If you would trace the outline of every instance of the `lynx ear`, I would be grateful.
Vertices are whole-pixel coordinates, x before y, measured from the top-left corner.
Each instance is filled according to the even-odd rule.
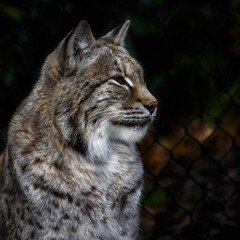
[[[126,36],[127,33],[130,25],[130,20],[126,20],[124,23],[114,29],[103,37],[104,38],[110,39],[114,44],[119,45],[123,47],[124,47],[124,43]]]
[[[64,54],[65,60],[69,61],[76,56],[76,54],[82,52],[80,51],[90,46],[95,40],[95,39],[90,28],[90,27],[86,21],[82,20],[74,30],[68,34],[66,38],[63,40],[63,44],[61,44],[65,46],[65,52]]]

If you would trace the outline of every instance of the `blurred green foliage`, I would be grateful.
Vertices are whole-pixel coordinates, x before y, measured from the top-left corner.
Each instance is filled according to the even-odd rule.
[[[165,204],[167,200],[167,193],[163,190],[159,188],[155,188],[154,191],[149,191],[149,189],[144,189],[142,195],[142,201],[144,201],[144,205],[145,204],[150,207],[154,207],[161,206]]]

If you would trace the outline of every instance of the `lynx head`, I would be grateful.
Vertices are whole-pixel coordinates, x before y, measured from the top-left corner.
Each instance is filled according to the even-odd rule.
[[[157,107],[157,101],[148,90],[144,81],[142,68],[137,61],[128,54],[124,47],[124,40],[131,21],[127,20],[123,24],[96,41],[86,21],[81,21],[74,31],[68,34],[66,38],[62,41],[54,52],[49,56],[43,69],[46,78],[50,80],[51,76],[58,80],[53,81],[54,88],[54,116],[56,125],[62,136],[65,141],[75,144],[80,139],[82,144],[91,141],[98,145],[104,140],[111,141],[121,141],[129,143],[135,143],[141,139],[145,134],[151,122],[155,118]]]

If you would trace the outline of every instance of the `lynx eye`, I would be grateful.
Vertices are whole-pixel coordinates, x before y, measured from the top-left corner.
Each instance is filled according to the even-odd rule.
[[[122,85],[126,84],[126,83],[125,79],[121,76],[116,76],[111,78],[119,84]]]

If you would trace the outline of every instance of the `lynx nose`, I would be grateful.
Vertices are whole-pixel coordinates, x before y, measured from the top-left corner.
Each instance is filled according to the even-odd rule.
[[[147,105],[144,106],[149,110],[150,114],[152,114],[154,112],[158,105],[158,102],[157,101],[153,101],[151,102]]]

